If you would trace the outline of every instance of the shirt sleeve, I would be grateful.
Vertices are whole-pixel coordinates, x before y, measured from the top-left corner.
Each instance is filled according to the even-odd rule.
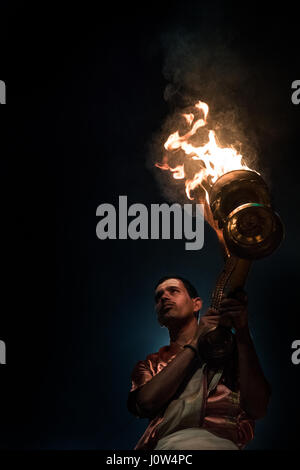
[[[154,374],[153,367],[151,367],[150,361],[145,360],[147,361],[139,361],[135,366],[132,372],[131,377],[131,392],[136,390],[141,387],[153,378]]]
[[[137,416],[142,418],[146,417],[136,402],[136,392],[144,385],[153,378],[154,372],[150,362],[151,361],[139,361],[135,366],[132,372],[131,377],[131,389],[128,396],[127,405],[128,410],[133,414]]]

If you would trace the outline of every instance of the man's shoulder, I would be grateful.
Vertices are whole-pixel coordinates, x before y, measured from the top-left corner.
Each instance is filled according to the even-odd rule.
[[[157,360],[159,356],[159,351],[150,353],[147,355],[145,360],[147,361],[150,360],[150,361]]]
[[[138,364],[149,364],[149,362],[153,364],[157,363],[165,352],[168,351],[169,346],[164,346],[160,348],[159,351],[155,352],[149,353],[144,360],[141,360],[136,363]]]
[[[158,362],[159,358],[159,352],[154,352],[149,354],[148,354],[145,359],[141,360],[140,360],[136,363],[136,367],[143,367],[143,366],[148,368],[150,364],[154,364]]]
[[[159,350],[159,351],[148,354],[146,358],[146,362],[148,360],[153,361],[158,360],[158,359],[163,357],[164,354],[168,352],[170,347],[168,346],[162,346]]]

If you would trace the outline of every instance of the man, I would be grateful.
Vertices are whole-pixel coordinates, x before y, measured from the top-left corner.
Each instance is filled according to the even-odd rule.
[[[202,306],[202,302],[195,289],[189,281],[178,276],[169,276],[160,280],[155,289],[155,306],[159,323],[169,329],[170,344],[147,356],[146,360],[137,362],[132,373],[132,386],[128,399],[128,408],[133,414],[150,420],[149,425],[134,449],[153,450],[197,450],[242,449],[254,434],[254,422],[266,414],[270,393],[270,388],[262,372],[249,331],[245,298],[242,300],[223,298],[219,312],[210,309],[197,321],[198,313]],[[198,347],[199,339],[219,325],[229,325],[235,329],[236,345],[236,368],[211,369],[200,356]]]

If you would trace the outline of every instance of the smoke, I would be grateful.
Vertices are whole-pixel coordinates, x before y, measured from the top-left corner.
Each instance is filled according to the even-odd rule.
[[[183,203],[188,201],[185,193],[183,180],[174,180],[170,173],[154,167],[154,163],[161,162],[164,154],[164,149],[163,145],[169,135],[177,130],[181,113],[190,111],[192,106],[199,100],[206,102],[209,106],[209,111],[206,130],[213,129],[216,133],[219,143],[223,148],[232,146],[243,155],[246,165],[252,169],[261,171],[258,162],[259,147],[253,124],[255,116],[249,114],[248,102],[255,93],[251,85],[255,71],[251,66],[246,64],[234,49],[231,44],[234,38],[227,31],[226,35],[217,29],[210,30],[209,23],[204,26],[200,25],[196,31],[187,30],[181,27],[163,34],[160,38],[164,57],[163,74],[168,83],[164,91],[164,99],[168,103],[170,111],[160,129],[153,137],[150,147],[150,165],[162,191],[164,197],[169,201]]]

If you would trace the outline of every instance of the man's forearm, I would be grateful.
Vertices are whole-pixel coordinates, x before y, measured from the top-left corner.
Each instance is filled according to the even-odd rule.
[[[271,392],[271,388],[266,380],[260,365],[250,334],[248,327],[245,327],[236,333],[239,361],[240,390],[241,400],[241,406],[249,415],[255,419],[262,418],[266,413]]]
[[[190,368],[195,358],[195,353],[191,348],[186,348],[178,354],[169,364],[142,387],[138,393],[136,398],[138,406],[143,410],[143,412],[151,417],[163,407],[172,397],[176,392]]]

